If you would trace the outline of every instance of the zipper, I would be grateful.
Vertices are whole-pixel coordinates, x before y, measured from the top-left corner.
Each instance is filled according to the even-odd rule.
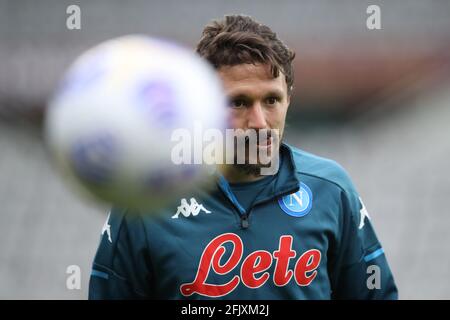
[[[239,203],[234,195],[231,190],[228,183],[222,175],[221,175],[219,179],[219,189],[230,203],[232,206],[234,210],[231,210],[237,213],[240,219],[240,224],[243,230],[244,229],[248,229],[249,225],[248,214],[242,207]]]
[[[240,214],[241,222],[241,226],[243,229],[247,229],[249,227],[248,214],[246,213],[241,215]]]

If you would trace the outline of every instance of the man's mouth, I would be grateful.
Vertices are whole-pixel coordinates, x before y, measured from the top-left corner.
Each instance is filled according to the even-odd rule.
[[[267,137],[267,139],[258,139],[258,141],[257,146],[261,148],[263,148],[270,147],[272,143],[272,137]]]
[[[272,138],[271,131],[269,130],[265,132],[265,134],[258,133],[257,138],[257,143],[258,147],[263,148],[269,147],[271,146],[273,137]]]
[[[273,133],[269,130],[263,133],[259,131],[256,135],[256,141],[254,142],[258,148],[267,148],[271,147],[274,140]],[[248,135],[245,138],[245,143],[248,149],[249,144],[251,141]]]

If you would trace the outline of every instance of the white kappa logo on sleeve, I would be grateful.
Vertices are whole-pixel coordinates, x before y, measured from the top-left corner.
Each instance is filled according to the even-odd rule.
[[[359,198],[360,202],[362,207],[360,211],[360,223],[358,229],[362,229],[364,227],[365,223],[365,218],[367,217],[370,221],[370,217],[368,212],[361,198]]]
[[[109,223],[110,216],[111,212],[108,215],[106,220],[102,228],[101,235],[103,236],[106,231],[108,238],[108,240],[111,244],[112,243],[111,232],[111,227]]]

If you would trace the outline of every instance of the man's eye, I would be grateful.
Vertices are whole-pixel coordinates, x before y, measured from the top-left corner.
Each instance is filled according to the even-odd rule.
[[[231,103],[231,107],[234,108],[242,108],[246,106],[246,102],[245,101],[241,99],[236,99],[238,100],[232,100]]]
[[[279,102],[280,99],[277,97],[268,97],[266,100],[266,104],[271,105],[275,104],[275,103]]]

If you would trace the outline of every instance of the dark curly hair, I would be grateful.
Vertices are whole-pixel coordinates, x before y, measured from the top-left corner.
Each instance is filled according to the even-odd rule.
[[[223,66],[232,66],[245,63],[250,63],[252,64],[261,63],[270,65],[273,77],[278,77],[280,70],[285,76],[289,95],[293,89],[294,75],[292,62],[296,54],[286,46],[269,27],[254,20],[252,17],[243,15],[226,15],[222,20],[214,20],[205,27],[202,33],[202,37],[197,45],[196,52],[212,64],[217,69]]]

